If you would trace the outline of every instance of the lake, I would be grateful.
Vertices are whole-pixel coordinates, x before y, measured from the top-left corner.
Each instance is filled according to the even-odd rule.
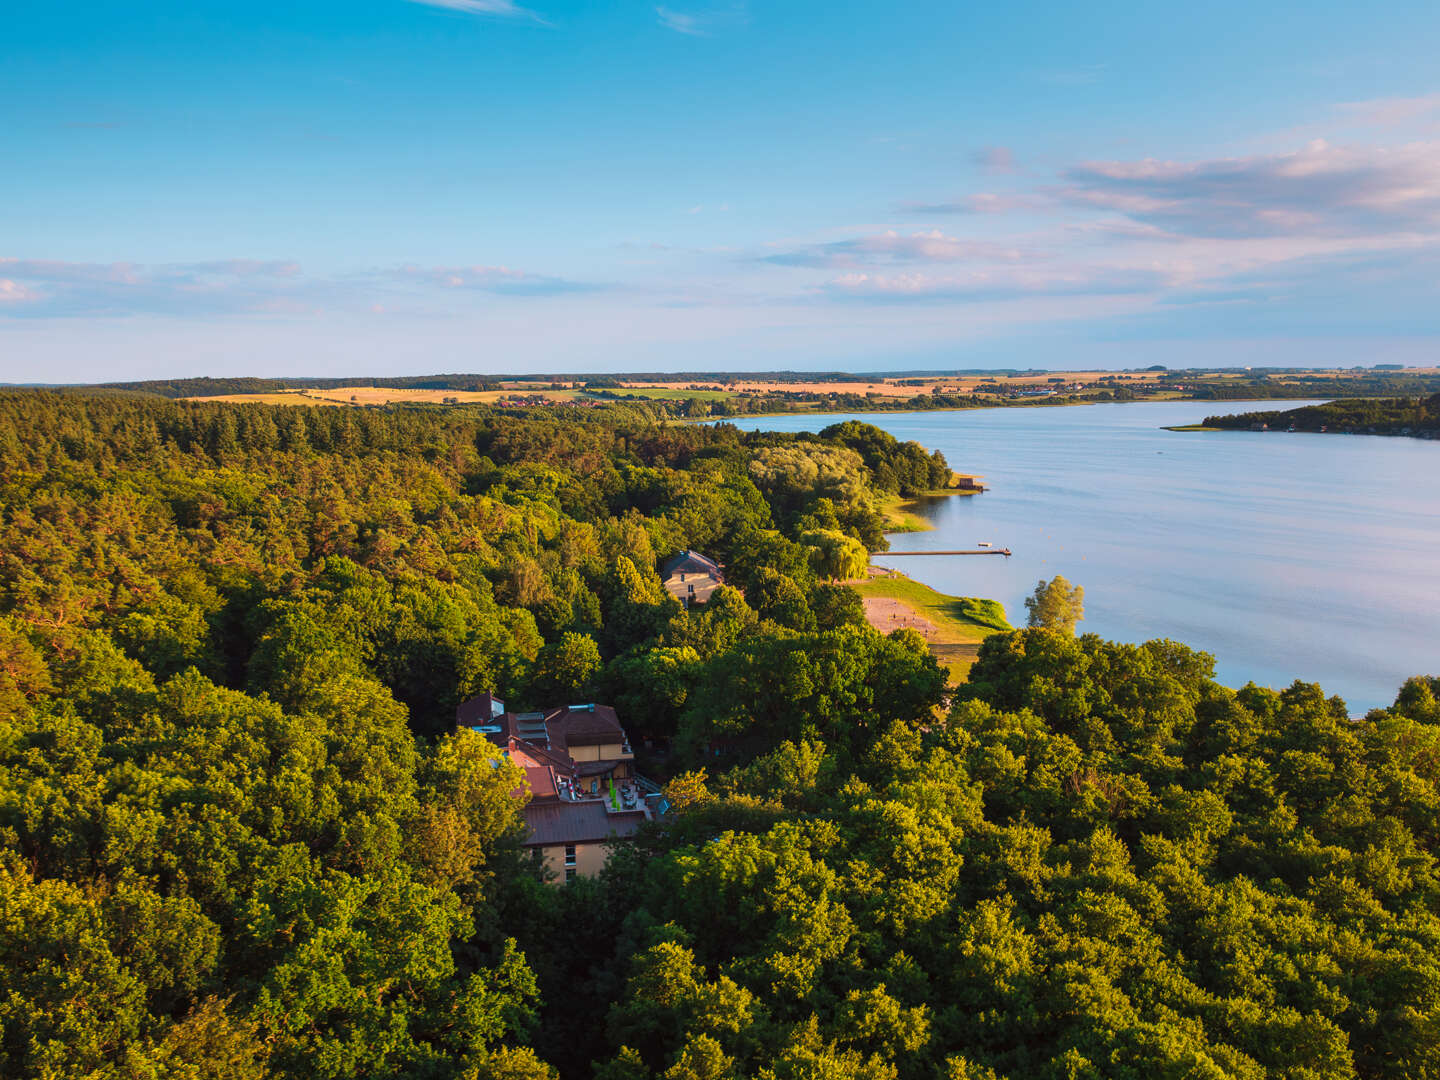
[[[1440,674],[1440,443],[1400,438],[1267,432],[1179,433],[1162,429],[1222,413],[1293,407],[1310,402],[1183,402],[748,418],[736,422],[745,430],[813,431],[840,420],[857,419],[943,452],[953,469],[984,475],[985,494],[930,499],[923,510],[935,531],[891,536],[893,551],[972,549],[983,540],[1012,550],[1013,556],[875,559],[945,593],[999,599],[1017,625],[1026,617],[1023,601],[1039,579],[1061,574],[1085,588],[1085,631],[1128,642],[1168,637],[1214,654],[1219,681],[1236,687],[1250,681],[1283,689],[1298,677],[1344,697],[1354,714],[1392,702],[1399,685],[1412,674]]]

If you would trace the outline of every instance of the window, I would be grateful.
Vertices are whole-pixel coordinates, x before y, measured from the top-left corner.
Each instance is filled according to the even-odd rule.
[[[574,867],[576,864],[576,844],[565,844],[564,863],[566,867]]]
[[[692,583],[688,587],[688,592],[693,595],[695,591],[695,587]]]
[[[573,867],[567,867],[565,871],[565,878],[566,882],[572,881],[576,876],[577,870]]]

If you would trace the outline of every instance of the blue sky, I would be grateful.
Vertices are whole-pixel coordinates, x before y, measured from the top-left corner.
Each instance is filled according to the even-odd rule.
[[[186,375],[765,369],[850,369],[1440,362],[1440,6],[1429,3],[873,3],[570,3],[509,0],[67,3],[9,0],[0,41],[0,380],[81,381]]]

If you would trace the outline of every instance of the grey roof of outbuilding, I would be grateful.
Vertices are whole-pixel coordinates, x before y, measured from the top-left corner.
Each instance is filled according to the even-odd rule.
[[[456,710],[457,727],[469,727],[494,723],[496,719],[492,706],[499,703],[490,692],[485,692],[460,703]]]
[[[646,817],[643,811],[610,813],[598,799],[583,802],[535,803],[526,806],[524,816],[529,833],[524,843],[528,846],[547,846],[559,844],[598,842],[611,836],[624,837],[633,834]]]
[[[717,579],[723,581],[723,572],[716,562],[692,550],[687,549],[669,558],[662,564],[661,573],[662,578],[667,578],[676,573],[681,572],[709,573]]]

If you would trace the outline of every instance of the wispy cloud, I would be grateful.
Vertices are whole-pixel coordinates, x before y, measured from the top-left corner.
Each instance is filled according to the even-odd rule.
[[[969,260],[1013,262],[1036,257],[1019,246],[967,240],[947,235],[938,230],[901,234],[893,229],[882,233],[856,237],[828,243],[808,245],[764,257],[765,262],[787,266],[835,268],[865,265],[919,263],[948,263]]]
[[[326,289],[318,283],[304,281],[295,262],[237,259],[146,267],[131,263],[96,263],[0,258],[0,278],[8,284],[4,291],[7,302],[0,312],[12,316],[100,316],[142,314],[220,314],[276,312],[300,309],[315,302]]]
[[[1378,127],[1392,127],[1427,119],[1440,119],[1440,92],[1425,95],[1406,97],[1393,97],[1338,104],[1335,108],[1337,114],[1343,118],[1359,124]]]
[[[443,308],[465,293],[517,297],[540,297],[594,291],[603,286],[499,266],[422,267],[406,266],[333,276],[310,276],[293,261],[236,259],[147,266],[131,263],[91,263],[0,258],[0,316],[57,318],[78,317],[295,315],[330,310],[370,310],[380,306]]]
[[[1112,211],[1136,221],[1187,235],[1229,237],[1311,235],[1357,235],[1399,231],[1433,232],[1440,228],[1440,142],[1417,142],[1394,148],[1339,147],[1318,139],[1297,152],[1189,162],[1158,160],[1090,162],[1067,170],[1058,199],[1071,205]]]
[[[511,0],[410,0],[410,2],[459,12],[472,15],[523,20],[545,23],[545,19],[536,12],[518,5]]]
[[[748,23],[748,9],[744,3],[737,3],[726,6],[699,10],[683,11],[663,5],[654,8],[661,25],[677,33],[689,36],[706,37],[719,30]]]
[[[1007,191],[959,194],[949,199],[900,202],[904,215],[970,215],[974,240],[924,233],[783,248],[770,262],[842,272],[812,286],[824,296],[870,303],[917,301],[965,303],[1021,297],[1107,295],[1131,311],[1221,304],[1277,311],[1302,292],[1323,305],[1365,288],[1371,305],[1414,278],[1406,296],[1430,296],[1440,306],[1432,271],[1440,260],[1440,122],[1440,94],[1342,104],[1327,110],[1324,123],[1355,138],[1338,141],[1271,136],[1263,152],[1234,157],[1152,158],[1080,161],[1049,176],[1016,171]],[[975,157],[981,170],[1012,168],[1015,157],[986,150]],[[1365,128],[1391,136],[1381,146],[1363,140]],[[1008,262],[993,256],[1008,250],[1028,256]],[[1003,214],[1024,214],[1014,225]]]
[[[5,278],[0,278],[0,304],[18,304],[33,299],[33,293],[23,285],[13,279]]]
[[[1000,214],[1020,210],[1037,208],[1047,201],[1034,194],[1020,193],[977,193],[937,202],[905,201],[898,204],[898,209],[907,214],[931,215],[942,214]]]
[[[394,278],[403,282],[427,284],[442,290],[465,290],[510,295],[529,295],[536,296],[593,291],[603,286],[558,277],[534,274],[504,266],[477,265],[452,267],[420,267],[411,265],[403,267],[394,272]]]
[[[844,274],[825,283],[824,292],[832,298],[886,303],[951,301],[974,302],[1009,300],[1027,297],[1148,294],[1157,292],[1167,284],[1166,275],[1155,270],[1097,268],[1060,271],[1004,270],[977,270],[956,274],[934,275],[922,272],[888,274],[859,272]]]
[[[1013,151],[1008,147],[996,145],[982,148],[973,155],[973,159],[977,167],[986,173],[997,174],[1008,174],[1017,171],[1017,164]]]

